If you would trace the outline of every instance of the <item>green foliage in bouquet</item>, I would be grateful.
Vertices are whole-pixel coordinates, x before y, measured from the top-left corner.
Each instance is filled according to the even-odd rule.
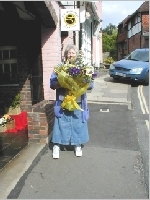
[[[76,60],[76,66],[83,66],[84,64],[83,58],[83,54],[81,50],[80,50]]]
[[[59,84],[64,88],[67,88],[68,90],[68,95],[66,95],[61,105],[62,108],[71,111],[78,109],[83,111],[79,105],[77,104],[76,99],[78,97],[85,93],[90,84],[93,80],[93,78],[97,76],[92,70],[92,68],[90,65],[86,64],[84,64],[82,51],[79,51],[79,53],[76,60],[72,59],[58,65],[54,67],[54,72],[56,73],[58,80]]]

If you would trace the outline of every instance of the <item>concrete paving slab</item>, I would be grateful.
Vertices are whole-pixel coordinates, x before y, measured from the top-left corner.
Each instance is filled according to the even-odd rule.
[[[109,91],[110,92],[107,91],[105,92],[104,93],[103,97],[107,97],[116,98],[114,99],[118,98],[121,99],[119,98],[123,99],[121,98],[127,99],[127,93],[118,93],[120,94],[116,93],[112,93]],[[126,101],[126,100],[125,99],[125,101]]]
[[[91,91],[87,93],[87,96],[88,102],[94,101],[109,102],[123,103],[126,105],[128,105],[128,108],[131,109],[131,92],[130,88],[131,86],[126,83],[121,83],[117,82],[117,83],[110,77],[109,76],[108,71],[106,74],[102,76],[98,76],[95,80],[94,83],[95,81],[94,87]]]
[[[124,88],[126,89],[119,89],[121,90],[117,89],[119,90],[115,89],[110,89],[110,93],[118,93],[119,91],[119,95],[121,93],[126,93],[127,94],[128,93],[128,89]]]
[[[117,103],[121,102],[125,104],[129,103],[128,102],[127,103],[126,98],[116,98],[115,96],[115,98],[107,96],[108,97],[99,97],[98,95],[97,99],[98,101],[102,101],[107,103],[108,102],[119,102]],[[92,100],[94,100],[93,98]]]

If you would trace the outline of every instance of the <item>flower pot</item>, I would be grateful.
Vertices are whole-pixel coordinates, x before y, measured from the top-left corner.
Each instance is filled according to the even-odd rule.
[[[6,130],[12,129],[15,128],[15,120],[13,118],[11,121],[6,123]]]
[[[21,113],[21,111],[20,106],[18,106],[14,108],[10,106],[11,107],[5,107],[5,113],[7,114],[16,115]]]

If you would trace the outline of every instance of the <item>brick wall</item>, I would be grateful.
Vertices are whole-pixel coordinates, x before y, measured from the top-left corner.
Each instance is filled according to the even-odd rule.
[[[20,90],[20,94],[21,106],[20,104],[21,110],[28,111],[28,110],[30,107],[31,106],[32,106],[31,90],[31,86],[30,79],[27,78],[27,79],[24,84],[21,91]]]
[[[141,33],[141,32],[133,36],[129,39],[129,52],[130,52],[138,48],[142,48],[149,47],[148,43],[145,39]],[[142,32],[149,32],[149,15],[147,14],[142,14]]]
[[[127,37],[127,30],[124,28],[122,33],[118,33],[117,42],[119,42],[125,40]]]
[[[54,101],[44,100],[36,104],[32,105],[31,96],[31,82],[29,78],[28,78],[25,83],[20,94],[21,94],[21,103],[22,101],[21,108],[22,110],[27,111],[28,130],[28,136],[29,142],[34,142],[47,143],[48,141],[47,139],[48,137],[51,133],[53,126],[54,116],[53,109],[54,105]]]
[[[55,98],[55,91],[52,91],[50,88],[50,76],[54,68],[57,64],[61,62],[61,39],[59,27],[55,29],[49,28],[50,29],[42,27],[42,54],[43,72],[43,81],[44,95],[44,99],[47,100],[54,100]]]
[[[149,48],[149,38],[147,38],[143,37],[142,33],[145,32],[149,32],[149,14],[142,14],[142,32],[140,32],[133,36],[127,40],[126,40],[128,44],[127,50],[123,50],[124,55],[125,54],[127,54],[134,50],[138,48]],[[123,42],[123,41],[125,42],[126,37],[127,39],[127,30],[125,29],[123,29],[123,33],[119,34],[118,35],[117,41],[119,45],[119,42]],[[123,52],[119,52],[118,50],[118,60],[122,59],[121,58],[121,53]]]
[[[28,97],[24,91],[24,89],[28,88],[29,91],[30,89],[28,83],[27,78],[30,72],[30,67],[29,69],[30,64],[29,62],[28,51],[25,44],[24,40],[20,39],[18,39],[17,44],[17,57],[18,65],[19,81],[19,85],[17,86],[0,86],[0,114],[4,114],[5,112],[4,106],[8,106],[9,107],[16,94],[20,93],[21,95],[21,107],[22,105],[24,106],[27,101],[28,106],[32,104],[31,99],[31,97],[29,97],[30,99],[29,101]]]
[[[33,106],[30,107],[30,111],[28,111],[28,132],[29,142],[46,143],[48,142],[48,136],[50,136],[51,132],[53,127],[54,115],[53,111],[54,101],[43,100],[42,102],[38,103]]]
[[[143,32],[149,32],[149,14],[142,14],[142,24]]]
[[[129,52],[129,53],[134,50],[138,48],[141,48],[141,32],[135,35],[130,38],[129,38],[128,42],[129,48],[128,46]]]
[[[56,23],[56,28],[46,28],[42,26],[41,29],[41,49],[42,55],[43,73],[43,80],[44,98],[46,100],[54,100],[55,98],[55,91],[50,89],[50,76],[54,68],[57,64],[61,62],[61,38],[60,23]],[[60,8],[57,2],[53,1],[51,1],[51,5],[52,4],[57,16],[58,22],[60,19]]]
[[[52,72],[55,65],[61,61],[61,38],[60,25],[61,24],[57,23],[56,28],[47,28],[43,26],[41,26],[41,54],[42,60],[43,82],[43,86],[44,100],[36,104],[32,105],[31,102],[31,81],[29,77],[24,83],[21,94],[23,99],[22,109],[26,109],[28,116],[28,132],[29,142],[40,142],[45,143],[47,142],[47,138],[50,134],[52,130],[54,117],[53,110],[55,95],[55,91],[51,90],[50,87],[50,76]],[[59,19],[59,7],[57,3],[56,2],[52,2],[52,4],[53,4]]]

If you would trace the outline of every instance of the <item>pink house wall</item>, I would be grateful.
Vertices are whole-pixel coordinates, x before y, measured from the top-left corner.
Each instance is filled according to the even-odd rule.
[[[99,56],[100,62],[103,62],[103,58],[102,54],[103,56],[102,47],[102,33],[99,33],[99,35],[100,39],[98,41],[95,35],[92,40],[93,40],[93,48],[91,49],[93,49],[92,53],[93,59],[93,61],[96,61],[96,51],[97,47],[96,49],[96,43],[99,42]],[[95,2],[97,9],[96,11],[98,16],[99,16],[100,19],[102,19],[102,1],[98,1],[96,2]]]
[[[97,9],[97,14],[101,20],[102,18],[102,1],[99,1],[95,2]]]
[[[42,54],[43,74],[43,84],[44,96],[44,100],[55,100],[56,91],[51,89],[50,88],[50,77],[52,73],[54,68],[57,64],[61,62],[62,57],[64,50],[68,44],[73,44],[73,33],[71,30],[68,34],[68,36],[65,36],[61,38],[60,21],[60,8],[56,1],[51,1],[51,5],[52,3],[54,10],[52,11],[53,13],[55,9],[56,16],[57,14],[58,22],[55,28],[48,28],[42,27],[41,32],[41,44],[42,50],[41,48]],[[61,49],[61,45],[63,42],[63,49]]]
[[[62,52],[62,57],[63,57],[65,49],[66,48],[68,44],[74,44],[73,37],[73,31],[69,31],[68,34],[68,36],[62,36],[61,41],[62,47],[63,45]]]
[[[42,50],[41,48],[42,54],[43,73],[43,81],[44,99],[47,100],[54,100],[55,98],[55,91],[51,90],[50,87],[50,76],[54,68],[57,64],[61,62],[61,38],[60,25],[61,24],[57,23],[56,28],[48,28],[42,27],[41,34],[41,42]],[[50,3],[52,3],[56,13],[59,22],[59,14],[60,10],[59,5],[55,2],[54,1]]]

